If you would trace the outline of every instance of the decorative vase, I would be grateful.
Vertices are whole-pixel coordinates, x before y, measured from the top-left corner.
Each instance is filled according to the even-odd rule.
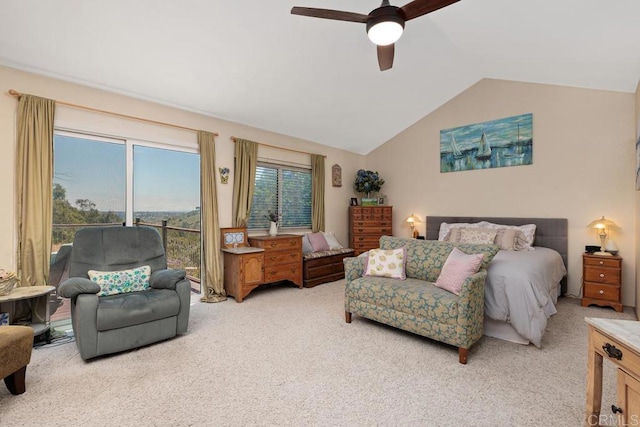
[[[278,222],[270,221],[270,225],[269,234],[271,236],[276,236],[278,232],[277,223]]]

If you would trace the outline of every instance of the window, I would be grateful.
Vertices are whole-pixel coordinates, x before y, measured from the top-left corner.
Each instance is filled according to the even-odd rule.
[[[310,169],[263,163],[259,163],[256,169],[256,175],[255,186],[250,217],[248,223],[248,229],[269,229],[269,220],[267,216],[269,211],[278,213],[281,228],[311,228],[311,173]]]

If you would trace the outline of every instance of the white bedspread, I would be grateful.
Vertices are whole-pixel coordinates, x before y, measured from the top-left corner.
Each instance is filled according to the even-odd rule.
[[[485,293],[485,315],[496,320],[509,322],[517,332],[536,346],[540,347],[543,333],[546,327],[548,317],[556,313],[557,292],[558,284],[567,272],[560,254],[552,249],[536,246],[534,251],[499,251],[489,265]]]

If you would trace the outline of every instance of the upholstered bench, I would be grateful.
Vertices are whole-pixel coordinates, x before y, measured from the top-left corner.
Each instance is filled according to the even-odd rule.
[[[313,287],[319,284],[330,282],[345,278],[343,258],[354,256],[354,250],[350,248],[342,248],[316,252],[311,252],[303,254],[303,285],[308,288]]]
[[[31,327],[25,326],[10,325],[8,326],[0,326],[0,377],[4,378],[5,385],[11,393],[15,395],[24,393],[26,389],[25,380],[26,372],[26,368],[30,361],[33,344],[34,332]]]

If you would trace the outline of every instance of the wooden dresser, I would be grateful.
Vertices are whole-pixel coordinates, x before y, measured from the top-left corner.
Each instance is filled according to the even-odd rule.
[[[384,235],[392,236],[392,206],[349,206],[349,219],[350,247],[355,250],[354,257],[371,249],[379,247],[379,238]]]
[[[587,394],[585,425],[591,426],[608,425],[615,425],[626,426],[637,425],[640,418],[640,322],[632,320],[626,320],[595,318],[585,318],[589,329],[587,388]],[[616,402],[610,406],[601,414],[602,398],[602,387],[603,359],[607,359],[617,366],[617,391]]]
[[[622,258],[618,256],[603,256],[588,254],[583,254],[583,291],[582,306],[587,306],[593,304],[613,307],[617,312],[622,312],[621,295],[621,276]]]
[[[264,283],[271,283],[281,281],[288,280],[296,284],[299,288],[303,288],[302,251],[302,235],[283,234],[274,236],[261,236],[249,237],[249,242],[251,247],[264,249]]]

